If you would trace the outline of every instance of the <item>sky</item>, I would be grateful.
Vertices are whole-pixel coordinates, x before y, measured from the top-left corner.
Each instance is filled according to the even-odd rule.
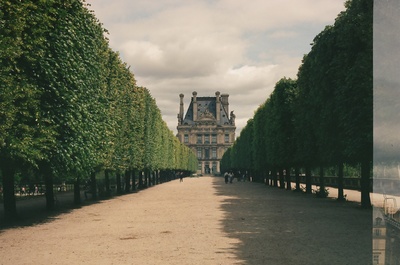
[[[295,78],[303,56],[310,51],[313,38],[324,29],[326,25],[332,25],[338,14],[345,9],[343,0],[181,0],[86,0],[94,14],[108,31],[107,37],[113,50],[119,52],[122,60],[129,65],[139,86],[146,87],[156,101],[164,120],[172,131],[176,134],[177,116],[179,109],[179,94],[184,94],[185,112],[190,103],[193,91],[197,92],[198,97],[207,96],[215,96],[216,91],[229,95],[230,110],[234,110],[236,117],[236,137],[260,105],[265,102],[273,90],[277,81],[284,77]]]
[[[400,1],[396,0],[387,0],[385,1],[376,1],[374,4],[374,26],[373,30],[374,34],[373,43],[374,48],[373,52],[374,70],[374,129],[373,133],[374,141],[374,162],[378,163],[382,162],[387,163],[396,162],[396,167],[397,175],[400,179],[400,140],[399,136],[400,128],[399,116],[400,112],[400,74],[400,54],[399,50],[400,44],[400,31],[399,33],[400,19],[399,15],[400,7]]]

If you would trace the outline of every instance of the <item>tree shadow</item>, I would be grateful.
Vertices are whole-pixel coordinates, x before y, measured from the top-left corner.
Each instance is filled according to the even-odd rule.
[[[346,202],[338,202],[332,199],[319,199],[307,194],[270,187],[260,183],[242,182],[235,182],[231,184],[225,184],[223,178],[215,178],[213,183],[217,196],[223,196],[223,202],[220,207],[225,216],[221,223],[222,231],[230,238],[234,238],[238,243],[233,246],[233,250],[241,264],[308,264],[371,264],[372,258],[372,239],[371,232],[372,210],[361,210],[358,203]]]
[[[92,193],[85,196],[84,191],[81,191],[81,203],[77,204],[74,203],[74,192],[62,192],[56,193],[56,202],[53,210],[46,210],[46,203],[44,195],[38,196],[28,196],[17,201],[17,216],[15,219],[7,220],[4,215],[4,211],[3,204],[0,204],[0,233],[7,229],[24,227],[37,225],[51,222],[59,218],[61,215],[72,212],[73,210],[99,203],[113,198],[140,192],[154,186],[133,190],[127,193],[117,194],[114,191],[111,195],[105,196],[98,196],[97,199],[92,198]]]
[[[67,192],[63,193],[58,193],[54,209],[50,210],[46,209],[46,201],[44,196],[34,196],[25,198],[21,200],[17,200],[17,217],[12,219],[5,219],[3,205],[0,205],[0,233],[5,230],[13,228],[19,228],[38,225],[54,221],[64,214],[72,212],[73,210],[99,203],[104,199],[100,200],[88,199],[84,199],[84,193],[81,194],[81,204],[74,204],[74,196],[73,192]]]

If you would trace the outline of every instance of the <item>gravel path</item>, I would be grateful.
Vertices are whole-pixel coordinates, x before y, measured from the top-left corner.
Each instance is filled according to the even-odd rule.
[[[222,178],[202,177],[198,178],[185,178],[182,183],[177,180],[155,186],[137,193],[121,196],[60,214],[35,225],[0,230],[0,264],[203,264],[229,264],[312,265],[339,264],[364,265],[371,264],[372,256],[371,222],[372,218],[371,211],[360,209],[356,203],[339,203],[330,199],[318,199],[312,196],[265,186],[257,183],[243,182],[225,184]]]

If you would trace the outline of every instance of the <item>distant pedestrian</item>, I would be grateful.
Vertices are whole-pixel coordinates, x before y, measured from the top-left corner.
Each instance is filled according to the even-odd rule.
[[[229,173],[227,172],[225,172],[224,177],[226,185],[227,184],[229,180]]]
[[[232,183],[234,178],[234,173],[231,171],[229,175],[230,183]]]
[[[180,182],[183,182],[183,172],[181,172],[179,173],[180,177]]]

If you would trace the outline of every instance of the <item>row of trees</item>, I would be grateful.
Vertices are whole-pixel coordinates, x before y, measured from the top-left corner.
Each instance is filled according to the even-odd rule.
[[[273,92],[263,105],[259,107],[234,144],[225,154],[221,163],[225,169],[233,168],[252,171],[254,175],[261,176],[262,179],[272,177],[277,187],[277,175],[279,175],[280,186],[284,188],[284,181],[290,189],[290,168],[295,169],[298,181],[301,169],[306,176],[306,191],[311,193],[311,169],[319,168],[320,182],[320,191],[324,192],[324,169],[335,166],[338,170],[339,199],[343,199],[343,164],[360,165],[361,173],[362,206],[369,207],[371,203],[369,198],[372,157],[372,133],[373,119],[372,96],[373,92],[372,73],[372,24],[373,0],[350,0],[345,3],[346,9],[338,15],[333,26],[328,26],[314,38],[311,50],[303,59],[296,80],[284,78],[277,82]],[[283,171],[287,172],[285,181]],[[270,177],[267,172],[273,172]]]
[[[6,216],[12,217],[16,215],[16,207],[14,193],[14,177],[16,173],[40,175],[46,184],[47,207],[51,209],[54,205],[52,185],[55,178],[74,179],[79,183],[81,178],[85,178],[101,170],[123,173],[128,176],[135,171],[176,170],[195,171],[197,167],[197,160],[194,154],[175,137],[162,119],[160,111],[147,88],[138,87],[132,73],[116,52],[111,50],[102,25],[84,3],[79,0],[53,1],[20,1],[0,0],[0,89],[0,166],[4,195],[4,207]]]

